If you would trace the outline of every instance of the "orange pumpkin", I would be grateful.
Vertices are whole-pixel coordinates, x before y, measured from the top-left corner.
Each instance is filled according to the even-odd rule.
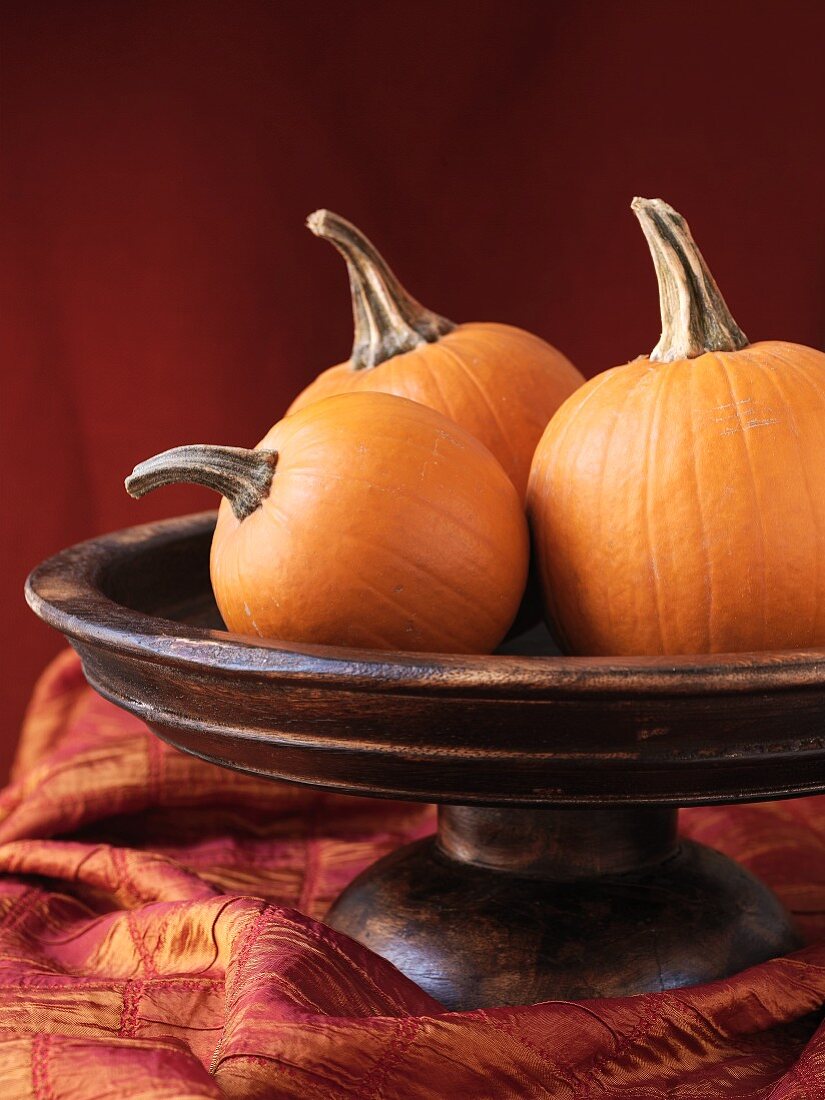
[[[663,332],[652,354],[598,375],[573,395],[551,421],[537,449],[530,478],[528,508],[548,615],[571,653],[613,655],[733,652],[825,646],[825,353],[779,340],[750,344],[730,314],[683,218],[661,200],[636,199],[632,205],[649,243],[659,283]]]
[[[288,411],[293,412],[323,397],[342,392],[378,391],[406,397],[442,412],[484,443],[495,454],[523,498],[534,449],[549,419],[563,401],[585,380],[564,355],[536,336],[513,326],[493,323],[475,323],[456,325],[424,308],[404,290],[371,243],[351,223],[324,209],[310,216],[307,225],[318,236],[330,241],[345,257],[349,271],[355,328],[351,360],[325,371],[298,396]]]
[[[139,465],[125,485],[135,497],[174,481],[195,481],[224,494],[212,545],[211,578],[217,603],[229,631],[297,642],[399,650],[480,653],[494,650],[515,616],[525,584],[529,552],[526,520],[516,490],[489,451],[455,423],[423,405],[384,394],[366,393],[335,396],[314,404],[274,425],[255,450],[200,446],[176,448]]]

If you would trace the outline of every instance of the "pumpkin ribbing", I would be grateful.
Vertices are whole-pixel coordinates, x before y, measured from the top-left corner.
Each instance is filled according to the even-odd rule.
[[[528,507],[547,611],[572,653],[612,655],[696,653],[794,648],[825,644],[825,483],[815,475],[825,456],[825,354],[779,340],[749,344],[733,320],[683,220],[660,200],[635,200],[634,209],[647,235],[659,279],[663,334],[653,354],[593,378],[562,406],[537,447],[530,480]]]
[[[317,403],[275,425],[254,451],[216,447],[178,447],[139,466],[126,485],[135,495],[174,481],[198,481],[229,495],[221,503],[211,551],[211,577],[217,604],[230,631],[298,642],[414,651],[489,652],[501,641],[514,618],[525,586],[529,551],[526,521],[514,487],[492,455],[475,439],[441,415],[418,404],[382,393],[340,395]]]

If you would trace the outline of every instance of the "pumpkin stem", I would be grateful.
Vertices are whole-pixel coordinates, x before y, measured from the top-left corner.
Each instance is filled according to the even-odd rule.
[[[640,223],[651,252],[658,281],[662,322],[661,338],[649,357],[653,361],[665,362],[696,357],[706,352],[738,350],[748,345],[748,340],[733,318],[682,216],[661,199],[647,199],[636,197],[630,205]]]
[[[269,494],[277,460],[277,452],[269,450],[251,450],[240,448],[206,445],[188,445],[174,448],[154,456],[137,465],[125,482],[126,491],[136,499],[157,488],[174,483],[196,483],[217,491],[227,498],[237,519],[241,522],[259,508]]]
[[[351,360],[353,370],[369,369],[397,355],[410,351],[424,343],[433,343],[456,327],[452,322],[426,309],[405,290],[371,242],[352,224],[338,215],[323,209],[310,214],[306,224],[313,234],[331,242],[346,259],[350,282],[355,332]]]

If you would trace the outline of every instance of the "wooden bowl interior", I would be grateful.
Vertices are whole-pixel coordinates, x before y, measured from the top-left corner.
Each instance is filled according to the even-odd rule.
[[[160,544],[147,541],[132,548],[130,553],[111,557],[102,564],[97,579],[100,591],[115,603],[132,611],[203,628],[226,631],[212,592],[209,572],[210,530],[201,530],[183,536],[177,541]]]

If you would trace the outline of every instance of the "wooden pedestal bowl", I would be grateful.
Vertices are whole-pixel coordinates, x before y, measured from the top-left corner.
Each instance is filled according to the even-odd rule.
[[[28,580],[27,597],[36,614],[65,634],[80,653],[89,682],[104,696],[144,719],[162,739],[219,765],[341,792],[439,803],[439,832],[375,863],[347,888],[330,909],[328,922],[386,957],[449,1008],[463,1008],[660,990],[717,978],[800,946],[789,917],[769,890],[740,866],[707,847],[677,839],[678,806],[784,798],[825,791],[825,651],[659,659],[596,659],[560,657],[542,632],[508,640],[499,656],[471,657],[373,652],[258,642],[224,632],[212,600],[207,569],[213,513],[129,529],[67,550],[39,566]]]

